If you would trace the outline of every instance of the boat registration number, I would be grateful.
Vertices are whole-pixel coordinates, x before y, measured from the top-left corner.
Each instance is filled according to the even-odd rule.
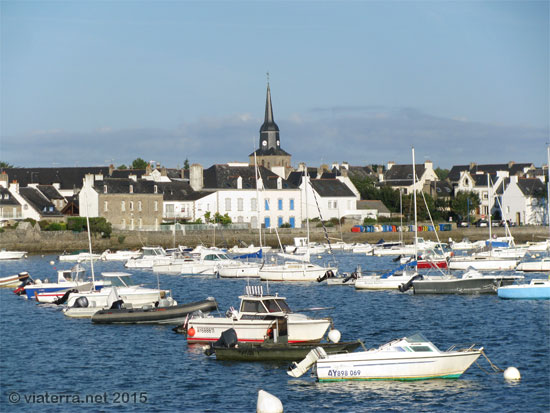
[[[214,328],[208,327],[198,327],[197,330],[200,333],[210,334],[214,334],[215,331]]]
[[[328,376],[331,377],[355,377],[360,376],[361,372],[360,370],[336,370],[332,369],[328,371]]]

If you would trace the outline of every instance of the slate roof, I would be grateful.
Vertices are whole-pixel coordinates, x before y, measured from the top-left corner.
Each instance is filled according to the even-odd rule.
[[[117,178],[105,178],[102,180],[95,181],[94,186],[98,191],[100,193],[104,193],[104,187],[107,186],[107,194],[129,194],[131,185],[134,194],[153,194],[155,185],[159,184],[155,182],[146,180],[140,180],[134,181],[133,179]]]
[[[478,173],[490,174],[495,175],[499,171],[508,171],[511,177],[512,176],[523,173],[523,168],[532,168],[535,166],[531,163],[514,163],[510,164],[507,163],[503,164],[487,164],[479,165],[475,164],[469,165],[456,165],[451,168],[448,175],[448,179],[452,182],[457,182],[460,177],[460,172],[465,171],[469,171],[471,175]]]
[[[37,187],[40,192],[47,197],[50,201],[53,200],[63,200],[65,199],[54,186],[50,185],[38,185]]]
[[[358,179],[363,179],[368,177],[372,177],[375,173],[375,171],[369,166],[349,166],[348,172],[348,176],[351,178]]]
[[[469,171],[470,167],[470,165],[456,165],[451,168],[447,177],[451,182],[457,182],[459,181],[461,172],[465,171]]]
[[[384,177],[384,181],[408,181],[407,185],[411,185],[413,178],[413,168],[412,163],[408,165],[393,165],[390,169],[386,171]],[[415,170],[417,177],[422,177],[425,171],[425,167],[423,163],[415,165]]]
[[[103,174],[103,176],[109,176],[109,167],[61,167],[57,168],[5,168],[1,169],[8,174],[9,183],[16,180],[22,188],[31,183],[37,183],[43,185],[51,185],[55,183],[59,183],[61,189],[68,190],[82,187],[83,179],[86,174]]]
[[[188,182],[180,182],[161,183],[157,183],[158,187],[158,192],[163,193],[163,201],[192,201],[200,199],[204,197],[213,193],[212,191],[194,191],[191,187]]]
[[[22,188],[20,186],[19,190],[19,194],[37,211],[44,217],[63,216],[60,212],[56,210],[55,206],[38,190],[34,188],[30,187],[26,187]]]
[[[291,155],[279,147],[280,148],[273,148],[263,149],[261,148],[250,154],[249,156],[254,156],[254,152],[257,156],[291,156]]]
[[[112,171],[111,178],[129,178],[130,175],[134,175],[138,178],[136,179],[141,179],[144,174],[146,174],[146,170],[144,169],[116,169]]]
[[[430,187],[436,193],[438,197],[448,197],[452,196],[453,192],[453,189],[450,183],[446,181],[429,181]]]
[[[546,195],[546,190],[545,185],[537,178],[526,178],[522,179],[518,179],[517,184],[519,188],[525,196],[531,196]]]
[[[360,200],[358,201],[357,202],[357,209],[362,210],[370,209],[374,209],[381,213],[390,213],[390,210],[385,206],[381,200]]]
[[[204,188],[209,189],[236,189],[238,177],[242,177],[242,189],[256,189],[256,183],[255,170],[254,166],[231,166],[223,164],[217,164],[203,171],[203,176]],[[266,168],[259,166],[258,170],[266,189],[277,189],[277,182],[278,176]],[[282,189],[296,189],[296,186],[291,183],[288,180],[282,179]]]
[[[473,186],[482,186],[487,187],[488,183],[487,176],[486,174],[473,174],[475,175],[471,175],[475,185]],[[491,177],[491,181],[493,182],[496,180],[495,177]]]
[[[355,195],[345,184],[340,181],[336,179],[311,179],[310,182],[313,189],[322,197],[355,197]]]
[[[0,187],[0,205],[6,205],[15,206],[20,205],[16,198],[13,197],[8,189],[3,187]]]

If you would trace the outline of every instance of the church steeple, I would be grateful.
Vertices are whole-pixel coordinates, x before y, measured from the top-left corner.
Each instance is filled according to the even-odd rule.
[[[280,145],[279,129],[277,125],[274,120],[269,81],[269,73],[268,75],[267,89],[266,98],[265,113],[264,122],[260,129],[260,151],[266,151],[270,149],[278,149]]]

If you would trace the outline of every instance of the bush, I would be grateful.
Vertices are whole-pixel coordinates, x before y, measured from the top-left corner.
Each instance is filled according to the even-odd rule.
[[[44,227],[41,226],[41,230],[42,229],[46,231],[61,231],[66,230],[66,225],[67,224],[63,223],[53,222],[55,223],[50,223]]]
[[[105,218],[101,217],[89,218],[91,234],[100,234],[104,238],[109,238],[112,232],[112,225]],[[67,229],[72,231],[81,232],[87,230],[86,217],[69,217],[67,224]]]
[[[364,219],[363,224],[364,225],[372,225],[377,223],[377,220],[372,218],[368,218],[368,217]]]
[[[285,223],[281,224],[280,228],[291,228],[291,227],[290,223]]]
[[[126,237],[123,235],[119,235],[118,238],[118,242],[119,244],[123,244],[125,240]]]

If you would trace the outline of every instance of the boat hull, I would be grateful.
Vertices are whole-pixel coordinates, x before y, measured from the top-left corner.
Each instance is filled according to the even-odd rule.
[[[27,256],[27,252],[23,251],[0,251],[0,260],[14,260],[24,258]]]
[[[317,281],[318,278],[324,276],[329,270],[336,274],[337,270],[336,268],[324,268],[312,264],[291,263],[283,265],[262,268],[259,272],[259,276],[262,281],[281,281],[306,282]]]
[[[217,309],[217,304],[215,300],[211,299],[168,307],[162,307],[146,309],[109,309],[97,311],[92,317],[92,322],[98,324],[180,324],[184,322],[187,315],[195,311],[209,312]]]
[[[519,278],[515,277],[494,277],[484,276],[479,278],[455,279],[448,279],[434,280],[426,279],[413,281],[412,286],[415,294],[496,294],[498,287],[512,284]]]
[[[311,350],[317,347],[322,347],[327,354],[331,354],[355,351],[361,344],[360,340],[353,342],[331,343],[297,344],[286,344],[268,343],[254,344],[242,343],[235,347],[228,348],[222,347],[213,347],[217,360],[224,360],[254,362],[261,361],[281,361],[286,362],[295,361],[299,361],[306,357]]]
[[[524,285],[514,285],[510,286],[502,287],[498,289],[497,293],[500,298],[507,299],[550,299],[550,282],[542,280],[533,280],[530,284]],[[538,281],[541,284],[537,284]]]
[[[448,378],[453,379],[461,376],[481,354],[481,349],[462,352],[442,353],[430,356],[422,355],[417,356],[407,352],[384,356],[377,352],[362,352],[331,356],[327,359],[321,359],[317,361],[316,371],[319,382],[327,382],[353,380],[391,380],[408,381],[441,378]]]
[[[247,320],[234,320],[230,318],[211,317],[209,318],[193,318],[189,320],[187,331],[187,339],[189,343],[197,343],[214,342],[218,340],[223,332],[231,328],[235,329],[237,336],[239,342],[263,342],[268,335],[268,331],[274,324],[275,320],[271,319],[261,320],[245,319]],[[298,342],[319,342],[323,337],[330,325],[330,319],[312,319],[302,318],[293,320],[291,317],[287,323],[289,343]]]
[[[448,268],[452,270],[466,270],[471,267],[477,270],[495,271],[502,270],[512,270],[516,268],[518,261],[514,259],[487,259],[483,258],[475,259],[467,259],[463,260],[458,258],[452,258],[448,264]]]

